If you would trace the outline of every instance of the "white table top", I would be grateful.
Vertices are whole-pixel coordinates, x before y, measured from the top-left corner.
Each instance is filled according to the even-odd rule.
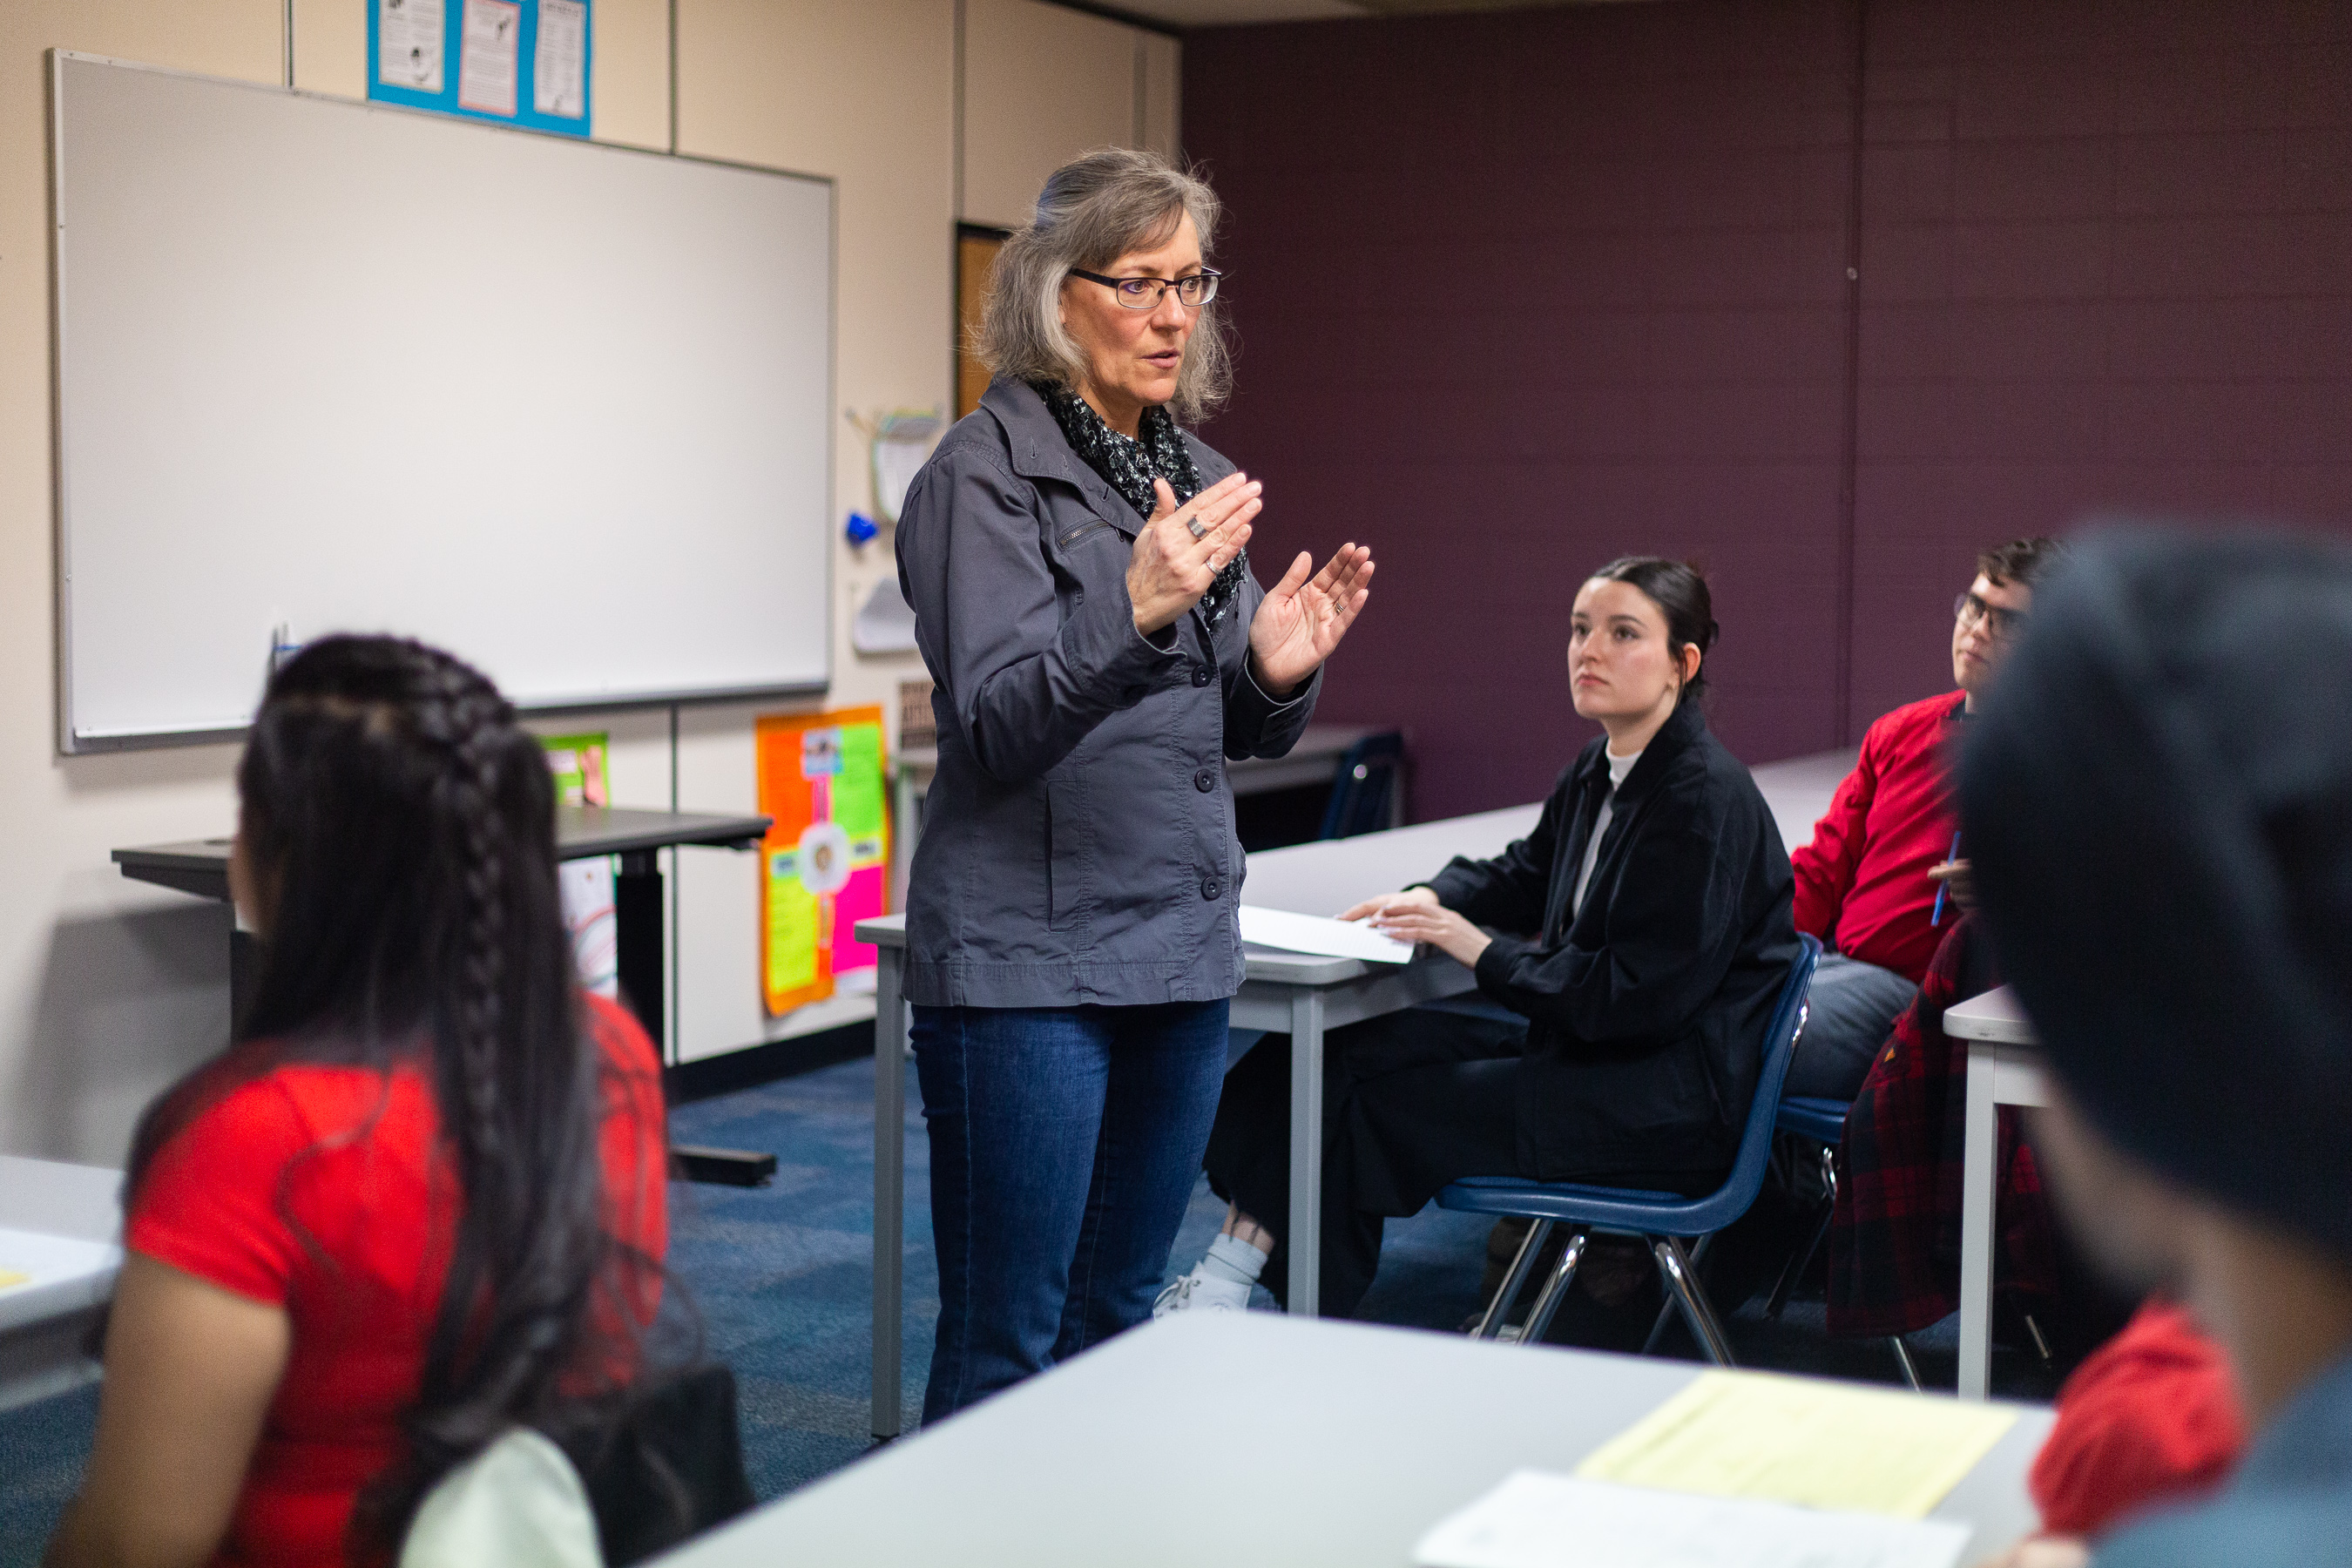
[[[1494,856],[1534,828],[1542,803],[1530,804],[1339,839],[1305,843],[1250,855],[1241,900],[1246,905],[1328,917],[1362,900],[1429,879],[1456,855],[1475,858]],[[1787,844],[1803,844],[1854,759],[1853,752],[1841,750],[1762,765],[1753,773]],[[1249,979],[1326,985],[1361,976],[1377,966],[1252,947],[1247,958]],[[903,913],[857,921],[854,933],[857,940],[896,949],[905,945]]]
[[[660,1561],[668,1568],[820,1563],[833,1568],[932,1562],[1045,1568],[1250,1566],[1402,1568],[1423,1531],[1521,1467],[1566,1471],[1685,1384],[1700,1368],[1690,1363],[1473,1342],[1463,1336],[1256,1313],[1185,1315],[1150,1324],[943,1424],[891,1446]],[[2029,1410],[1934,1514],[1978,1527],[1962,1561],[1972,1563],[2035,1527],[2022,1478],[2052,1417]]]
[[[1942,1014],[1945,1033],[1954,1037],[2007,1045],[2031,1047],[2038,1045],[2038,1037],[2010,986],[2003,985],[1949,1007]]]
[[[108,1301],[121,1264],[119,1194],[122,1173],[114,1170],[0,1154],[0,1271],[30,1274],[28,1282],[0,1288],[0,1331],[70,1314]]]

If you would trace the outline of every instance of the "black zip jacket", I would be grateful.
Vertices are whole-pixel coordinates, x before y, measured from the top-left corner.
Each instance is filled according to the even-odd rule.
[[[1761,1037],[1799,947],[1791,916],[1793,875],[1774,819],[1747,769],[1713,737],[1696,704],[1684,704],[1654,737],[1621,787],[1580,914],[1568,913],[1575,879],[1608,783],[1604,738],[1590,742],[1554,788],[1531,835],[1488,861],[1454,860],[1429,884],[1444,904],[1497,934],[1475,968],[1480,990],[1531,1021],[1517,1120],[1519,1168],[1538,1180],[1574,1180],[1624,1172],[1720,1172],[1730,1165],[1759,1077]]]

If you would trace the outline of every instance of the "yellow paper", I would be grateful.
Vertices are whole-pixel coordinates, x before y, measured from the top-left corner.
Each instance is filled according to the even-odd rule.
[[[29,1274],[0,1267],[0,1289],[4,1289],[29,1282],[32,1278]]]
[[[2014,1411],[1916,1394],[1843,1387],[1825,1382],[1749,1373],[1709,1371],[1589,1458],[1575,1473],[1587,1479],[1716,1496],[1764,1499],[1829,1510],[1920,1519],[1937,1506],[2014,1423]]]

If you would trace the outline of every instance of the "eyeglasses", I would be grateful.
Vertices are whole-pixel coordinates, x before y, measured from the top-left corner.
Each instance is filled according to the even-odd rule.
[[[1989,621],[1989,632],[1993,640],[2005,643],[2021,632],[2028,618],[2025,613],[1992,605],[1972,592],[1964,592],[1955,599],[1954,613],[1960,625],[1971,626]]]
[[[1173,289],[1181,304],[1189,309],[1197,309],[1214,300],[1223,273],[1216,269],[1204,268],[1198,272],[1175,279],[1150,278],[1114,278],[1072,268],[1070,275],[1111,288],[1118,304],[1127,309],[1145,310],[1157,309],[1167,290]]]

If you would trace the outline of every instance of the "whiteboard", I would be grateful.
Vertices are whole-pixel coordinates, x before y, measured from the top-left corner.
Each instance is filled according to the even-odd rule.
[[[279,625],[299,643],[333,630],[396,631],[442,646],[479,665],[523,708],[542,710],[820,690],[830,679],[834,200],[831,182],[469,123],[427,113],[190,76],[58,50],[53,57],[62,746],[72,751],[234,733],[249,721]]]

